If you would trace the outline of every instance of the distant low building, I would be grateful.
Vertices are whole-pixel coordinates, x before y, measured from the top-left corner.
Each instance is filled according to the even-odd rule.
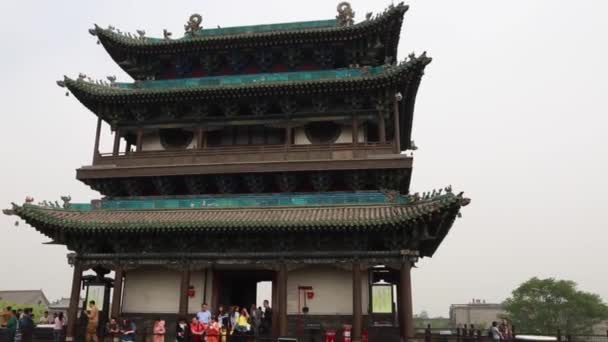
[[[502,304],[490,303],[486,303],[485,300],[478,300],[474,299],[470,304],[452,304],[450,307],[450,320],[454,327],[460,327],[465,324],[469,325],[473,324],[477,327],[488,327],[492,321],[498,321],[505,312],[503,308]]]
[[[54,313],[57,312],[63,312],[67,317],[67,313],[69,306],[70,302],[70,298],[62,298],[58,300],[51,303],[48,307],[49,311]],[[83,306],[84,299],[81,298],[79,302],[79,308],[82,308]]]
[[[593,334],[596,335],[607,335],[608,333],[608,320],[605,320],[593,326]]]
[[[50,302],[45,295],[42,290],[17,290],[13,291],[0,291],[0,302],[4,302],[17,305],[26,306],[34,306],[38,305],[49,306]]]

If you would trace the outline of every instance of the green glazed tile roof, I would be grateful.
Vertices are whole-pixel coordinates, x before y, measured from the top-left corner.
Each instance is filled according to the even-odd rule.
[[[337,26],[337,19],[330,19],[328,20],[308,21],[298,22],[280,23],[259,25],[239,26],[234,27],[203,29],[200,35],[206,37],[221,36],[230,35],[251,34],[278,31],[289,31],[304,30],[324,28],[335,27]],[[153,42],[165,41],[163,38],[146,38]],[[191,39],[196,38],[189,35],[187,35],[178,39]]]
[[[123,96],[127,98],[135,98],[143,102],[150,102],[150,95],[167,96],[181,94],[189,98],[194,95],[205,97],[239,95],[243,91],[254,91],[260,93],[267,93],[279,91],[283,94],[292,91],[300,91],[314,92],[335,90],[344,87],[353,90],[376,89],[380,87],[403,85],[417,74],[421,75],[426,65],[430,63],[432,59],[423,54],[419,56],[413,56],[398,65],[389,67],[384,66],[322,71],[311,71],[231,76],[209,77],[171,80],[141,81],[134,83],[118,83],[113,86],[100,84],[82,79],[72,79],[66,76],[59,84],[67,86],[79,100],[94,97]]]
[[[226,42],[226,40],[258,38],[267,39],[285,39],[289,40],[297,37],[314,36],[350,35],[354,36],[368,30],[372,30],[382,24],[389,23],[395,19],[399,20],[398,28],[400,28],[403,15],[408,10],[408,6],[401,3],[395,6],[391,6],[382,13],[374,17],[351,26],[339,26],[335,19],[312,21],[271,24],[207,29],[193,37],[187,34],[183,37],[175,39],[153,38],[146,37],[142,39],[136,35],[129,35],[110,28],[104,29],[97,25],[90,31],[95,33],[103,44],[118,45],[126,47],[145,48],[154,49],[160,47],[166,48],[190,45],[198,45],[217,42]]]
[[[92,232],[112,231],[123,232],[134,232],[143,230],[168,231],[193,231],[197,230],[220,231],[246,230],[250,231],[275,230],[301,231],[306,230],[336,230],[373,229],[379,227],[409,224],[421,218],[447,214],[455,216],[460,207],[468,204],[470,200],[450,193],[422,200],[412,200],[410,204],[389,203],[372,205],[368,204],[362,205],[333,205],[233,208],[218,209],[214,208],[128,210],[118,209],[78,210],[41,207],[29,204],[17,205],[4,213],[17,215],[38,229],[59,229],[69,232],[83,231]]]

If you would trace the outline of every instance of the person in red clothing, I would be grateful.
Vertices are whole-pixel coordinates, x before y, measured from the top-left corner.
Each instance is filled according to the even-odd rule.
[[[219,342],[220,326],[220,324],[214,319],[213,318],[210,324],[207,328],[206,330],[207,342]]]
[[[205,326],[195,317],[192,318],[192,321],[190,325],[190,328],[192,336],[192,342],[204,342],[204,340],[203,336],[205,332]]]

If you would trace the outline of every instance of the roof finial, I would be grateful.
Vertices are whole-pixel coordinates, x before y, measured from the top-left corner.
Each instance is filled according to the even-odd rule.
[[[355,12],[353,11],[349,2],[341,2],[337,7],[338,15],[337,14],[336,18],[338,21],[339,26],[350,26],[354,24],[354,22]]]
[[[163,36],[165,40],[170,40],[172,35],[173,34],[166,29],[163,29]]]
[[[189,19],[189,21],[184,25],[185,33],[189,33],[193,36],[194,36],[199,33],[202,29],[202,16],[199,14],[192,14]]]

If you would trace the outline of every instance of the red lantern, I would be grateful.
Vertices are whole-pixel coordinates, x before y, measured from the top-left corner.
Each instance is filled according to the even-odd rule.
[[[190,299],[191,298],[195,297],[196,292],[194,286],[190,285],[187,291],[187,294]]]
[[[309,300],[314,298],[314,292],[307,292],[307,299],[309,299]]]

